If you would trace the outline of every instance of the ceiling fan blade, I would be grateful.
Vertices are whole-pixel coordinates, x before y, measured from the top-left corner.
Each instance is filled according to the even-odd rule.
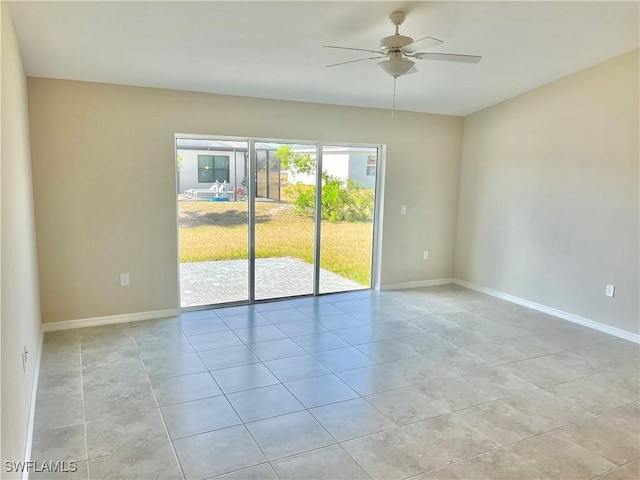
[[[414,41],[404,47],[403,46],[403,51],[410,53],[412,52],[412,48],[418,43],[420,43],[420,48],[432,48],[441,44],[444,43],[443,41],[433,37],[427,36]]]
[[[431,60],[448,61],[467,63],[478,63],[482,58],[481,56],[473,55],[451,54],[439,53],[418,52],[410,56],[414,58],[422,60],[423,59]]]
[[[385,56],[378,56],[374,57],[371,57],[354,60],[337,63],[333,64],[327,65],[327,67],[332,67],[346,64],[355,63],[368,60],[384,58],[388,58]]]
[[[346,47],[336,46],[325,45],[322,47],[327,48],[329,48],[346,50],[361,51],[383,55],[385,55],[383,51],[377,50],[373,50],[357,48]]]

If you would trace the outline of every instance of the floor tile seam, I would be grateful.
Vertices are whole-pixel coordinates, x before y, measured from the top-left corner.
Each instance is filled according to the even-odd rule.
[[[383,413],[377,410],[377,409],[367,402],[370,407],[373,407],[376,412],[391,423],[394,426],[387,428],[385,428],[377,432],[360,435],[355,437],[342,440],[339,440],[329,432],[327,431],[338,444],[344,443],[350,441],[368,437],[381,433],[387,432],[395,429],[400,428],[394,421],[389,418]],[[316,420],[319,423],[324,427],[321,420],[313,414],[312,410],[325,407],[329,405],[334,405],[351,401],[358,399],[355,398],[332,403],[320,405],[316,407],[312,407],[307,409],[309,412]],[[364,400],[361,396],[360,398]]]
[[[317,447],[301,452],[272,460],[270,460],[265,454],[265,457],[270,464],[273,461],[282,460],[283,458],[287,458],[291,457],[330,446],[335,445],[340,443],[325,427],[310,411],[310,409],[304,406],[301,401],[297,399],[294,394],[287,389],[292,396],[299,402],[303,409],[296,412],[291,412],[284,414],[276,416],[278,417],[283,416],[294,413],[299,413],[302,411],[306,412],[320,427],[333,441],[333,443],[329,445],[325,445],[321,447]],[[249,430],[249,428],[245,425],[259,422],[262,420],[256,420],[258,421],[248,422],[244,424],[246,429]],[[339,402],[332,402],[335,403],[341,403]],[[271,418],[277,418],[275,417],[268,417]],[[315,406],[310,408],[316,408]]]
[[[438,470],[444,469],[448,469],[460,464],[471,461],[477,458],[488,454],[495,453],[504,448],[503,446],[493,449],[474,455],[460,459],[454,461],[448,464],[440,466],[430,470],[424,471],[410,477],[408,477],[404,480],[410,480],[415,479],[420,476],[429,473],[434,472]],[[518,455],[512,452],[510,452],[514,455],[524,463],[530,466],[542,475],[545,474],[539,470],[531,465]]]
[[[127,447],[129,448],[110,451],[108,452],[90,456],[88,455],[86,459],[82,460],[87,462],[96,460],[121,454],[131,450],[134,447]],[[142,446],[135,447],[135,449],[142,448],[149,446],[158,445],[165,443],[169,443],[171,441],[169,437],[167,439],[144,442],[146,443]]]
[[[181,316],[192,312],[179,312],[181,313],[175,317],[180,319],[180,323],[187,323],[199,321],[203,320],[207,320],[216,319],[221,320],[217,313],[215,312],[213,308],[206,308],[198,311],[203,312],[209,312],[213,316],[209,317],[184,318]],[[173,318],[172,316],[167,318]]]
[[[231,401],[227,399],[236,413],[242,425],[246,426],[255,423],[265,420],[273,419],[295,413],[298,413],[309,410],[295,397],[293,398],[300,404],[300,408],[296,410],[276,414],[265,417],[247,421],[243,420]],[[268,386],[274,386],[273,384]],[[257,388],[263,388],[262,386]]]
[[[238,418],[237,422],[227,425],[221,426],[223,427],[208,428],[205,430],[178,436],[172,437],[169,433],[169,439],[171,442],[180,441],[185,439],[215,432],[219,432],[234,427],[245,426],[245,425],[236,413],[236,417]],[[234,412],[235,415],[235,409]]]
[[[219,473],[210,477],[204,477],[204,479],[215,478],[219,476],[243,470],[270,462],[269,461],[266,456],[247,427],[242,422],[234,425],[228,425],[225,427],[192,434],[177,438],[169,438],[169,442],[171,443],[171,447],[178,462],[183,480],[187,478],[183,471],[181,462],[175,447],[174,443],[193,437],[209,433],[220,432],[241,426],[251,439],[251,440],[262,456],[264,462],[257,463],[253,465],[249,465],[238,469]]]
[[[402,431],[398,432],[403,435],[414,444],[418,446],[421,453],[423,455],[427,453],[428,449],[408,434]],[[444,465],[431,470],[423,471],[409,477],[403,477],[404,480],[411,479],[432,471],[447,467],[453,464],[453,463]],[[354,457],[350,455],[346,448],[341,444],[351,442],[352,440],[345,440],[339,444],[356,463],[358,463]],[[354,439],[353,440],[357,440],[365,438],[374,436],[381,433],[385,433],[390,431],[394,429],[390,429],[383,432],[379,432]],[[365,468],[361,466],[362,470],[369,476],[370,476],[368,472]],[[403,427],[396,427],[397,430],[399,430]],[[467,460],[465,459],[460,461]]]
[[[302,401],[296,396],[286,384],[318,377],[323,376],[331,375],[337,378],[341,382],[357,396],[358,399],[363,397],[357,392],[349,385],[337,375],[333,372],[329,371],[329,373],[325,373],[302,378],[285,382],[280,381],[280,383],[307,411],[311,408],[334,404],[342,402],[347,400],[341,400],[311,407],[306,407]],[[279,380],[275,373],[266,365],[264,365],[271,374]],[[315,357],[313,358],[319,362]]]
[[[444,416],[449,415],[456,412],[448,409],[449,411],[429,417],[405,423],[399,423],[394,420],[390,418],[383,412],[374,404],[369,401],[367,397],[370,397],[378,394],[372,394],[370,395],[360,397],[365,401],[380,414],[395,424],[395,428],[401,428],[405,427],[409,425]],[[373,434],[364,435],[360,438],[375,435],[375,433]],[[387,392],[381,392],[384,393],[389,393]]]
[[[593,478],[592,480],[597,480],[612,472],[619,470],[639,460],[640,460],[640,457],[637,458],[629,461],[622,465],[618,466],[614,469],[603,473]]]
[[[598,373],[584,376],[577,379],[569,380],[555,384],[545,386],[540,388],[558,396],[564,400],[583,408],[587,410],[586,408],[577,403],[572,400],[552,391],[549,391],[549,388],[551,388],[563,385],[574,382],[578,380],[583,380],[601,374],[601,372]],[[604,412],[594,413],[590,411],[588,412],[593,414],[594,416],[598,416],[611,410],[627,405],[636,401],[624,396],[611,392],[606,389],[596,385],[589,385],[589,389],[595,389],[596,391],[604,393],[608,395],[612,395],[626,401],[625,403],[617,407],[603,411]]]
[[[620,409],[628,407],[635,403],[639,403],[639,400],[634,400],[609,410],[596,414],[584,419],[571,423],[580,423],[588,421],[592,421],[596,420],[600,417]],[[621,428],[628,431],[628,425],[624,424]],[[633,434],[634,432],[630,432]]]
[[[233,330],[229,330],[229,333],[232,333],[235,338],[237,339],[239,343],[231,345],[227,345],[211,349],[203,350],[204,351],[221,349],[222,348],[228,348],[242,346],[246,346],[245,344],[240,338]],[[189,336],[185,335],[185,337],[189,343],[194,352],[199,352],[199,350],[194,344]],[[220,332],[211,332],[214,333],[222,333]]]
[[[601,372],[595,373],[597,374],[584,375],[574,378],[572,378],[568,380],[564,380],[560,382],[556,383],[552,383],[543,385],[538,387],[540,389],[546,390],[547,388],[554,387],[558,385],[562,385],[568,383],[580,380],[582,380],[591,376],[596,375]],[[553,392],[549,392],[559,397],[561,396]],[[569,403],[575,403],[570,400],[566,399]]]
[[[513,442],[509,442],[499,447],[499,449],[508,447],[512,447],[515,445],[529,441],[534,438],[540,437],[552,433],[556,433],[566,440],[575,445],[586,450],[600,458],[608,462],[614,464],[612,462],[601,455],[588,449],[569,437],[560,431],[574,424],[582,423],[586,419],[581,419],[569,423],[552,428],[552,429],[541,432],[526,438],[521,439]],[[521,459],[534,468],[538,469],[528,461],[516,454]],[[522,412],[516,408],[518,411]]]
[[[82,355],[80,352],[80,369],[81,391],[82,404],[83,420],[84,442],[85,453],[87,469],[87,475],[90,479],[90,469],[88,457],[89,456],[87,426],[86,410],[86,406],[84,390],[84,365]],[[80,340],[81,342],[81,335],[79,335]]]
[[[262,456],[266,463],[268,463],[271,469],[275,471],[271,465],[270,461],[268,457],[246,424],[242,423],[242,427],[251,439],[254,445],[258,450]],[[255,466],[260,464],[250,465]],[[225,474],[233,472],[226,472]],[[248,466],[244,468],[249,468]]]
[[[597,345],[601,345],[607,343],[613,342],[620,339],[616,337],[611,336],[612,338],[606,340],[600,341],[585,345],[579,346],[575,346],[567,348],[557,346],[562,349],[560,352],[556,352],[545,354],[537,355],[529,358],[538,358],[546,356],[554,355],[567,352],[571,353],[575,353],[579,350],[592,347]],[[536,335],[538,336],[543,334],[528,334],[526,335],[519,335],[503,339],[504,341],[509,340],[517,339],[526,337],[530,335]],[[517,350],[517,347],[511,347],[514,348]],[[526,353],[525,351],[521,353]]]
[[[592,454],[604,459],[605,460],[610,463],[616,465],[616,469],[619,466],[614,461],[609,459],[605,457],[588,446],[583,445],[575,440],[568,434],[562,431],[563,430],[570,426],[582,422],[577,422],[570,424],[563,427],[559,427],[557,433],[559,435],[565,439],[571,442],[588,451]],[[630,461],[638,460],[639,456]],[[633,432],[630,433],[633,435]],[[640,439],[637,440],[640,442]]]
[[[265,457],[265,462],[246,467],[245,467],[227,472],[214,475],[215,476],[206,477],[202,480],[214,480],[226,475],[234,474],[250,469],[260,466],[265,465],[269,467],[274,475],[276,480],[280,480],[280,477],[278,476],[268,460],[267,461]]]
[[[235,331],[226,326],[226,323],[223,329],[222,329],[210,331],[193,333],[188,333],[184,330],[182,326],[180,328],[181,331],[184,336],[188,338],[191,337],[198,337],[204,335],[209,335],[219,333],[227,332],[231,332],[235,334]]]
[[[366,470],[363,465],[362,465],[346,450],[342,444],[342,443],[338,442],[339,449],[340,448],[341,448],[343,452],[347,454],[350,459],[362,470],[369,479],[373,479],[372,478]]]
[[[333,447],[337,447],[341,449],[365,474],[370,479],[372,478],[365,469],[355,458],[354,459],[339,441],[333,444],[315,448],[304,452],[300,452],[295,454],[272,460],[267,460],[270,466],[278,478],[280,478],[277,474],[275,467],[271,464],[279,462],[285,461],[294,457],[304,455],[327,448]]]
[[[286,386],[265,363],[266,362],[260,360],[258,363],[264,367],[278,382],[272,384],[240,390],[232,392],[224,392],[220,386],[220,388],[226,400],[234,411],[240,421],[244,425],[252,422],[244,422],[242,418],[238,413],[232,403],[227,397],[228,396],[236,393],[245,392],[256,389],[276,385],[280,385],[287,390],[287,391],[292,397],[296,399],[303,409],[307,409],[300,401]],[[213,377],[213,375],[210,370],[211,377]],[[249,365],[256,365],[253,363]]]
[[[505,445],[504,447],[511,447],[516,444],[525,442],[534,438],[542,436],[551,433],[556,433],[564,439],[577,447],[582,449],[590,453],[600,459],[606,462],[615,466],[615,467],[609,470],[605,473],[611,472],[617,468],[616,464],[599,454],[585,447],[574,440],[562,434],[559,430],[580,422],[572,422],[570,424],[555,428],[549,431],[541,433],[540,434]],[[516,456],[535,469],[540,471],[542,471],[530,462],[521,456],[512,451]]]
[[[227,393],[223,393],[225,399],[236,416],[240,423],[235,425],[231,425],[220,429],[211,430],[213,431],[217,431],[239,426],[241,425],[244,430],[249,436],[253,442],[254,445],[258,450],[267,464],[269,460],[265,453],[241,417],[231,401],[227,397]],[[209,432],[200,432],[200,433],[192,435],[193,436]],[[224,472],[223,474],[231,473],[233,470],[229,472]],[[252,465],[244,468],[248,468],[256,465]],[[254,388],[260,388],[259,386]],[[230,392],[233,393],[238,393],[236,392]],[[184,438],[189,438],[187,437],[181,437]]]
[[[114,385],[101,384],[90,387],[84,388],[83,384],[83,397],[87,394],[97,392],[101,390],[103,391],[108,389],[112,389]],[[123,383],[120,383],[120,386],[124,385],[129,386],[143,386],[143,385],[151,387],[151,383],[148,377],[146,375],[144,380],[127,381],[126,379]],[[118,379],[116,380],[120,381],[123,379]],[[143,360],[140,358],[141,362]]]
[[[329,371],[321,373],[315,373],[315,374],[289,380],[283,381],[274,373],[270,369],[270,371],[279,381],[284,387],[285,382],[286,383],[296,382],[296,381],[309,379],[321,376],[328,375],[332,374],[334,372]],[[269,361],[287,360],[293,358],[297,358],[295,357],[287,357],[289,358],[275,360],[271,360]],[[324,366],[322,365],[324,369],[325,367]]]
[[[36,427],[34,424],[34,434],[41,432],[50,431],[64,428],[75,427],[86,424],[83,417],[83,420],[74,423],[49,427]]]
[[[339,347],[331,348],[324,350],[312,351],[308,350],[303,346],[298,343],[295,339],[291,339],[299,346],[308,354],[312,356],[317,353],[326,352],[343,348],[348,348],[343,346]],[[352,345],[347,345],[350,346],[354,346]],[[316,334],[312,334],[310,335],[314,335]]]
[[[472,373],[478,370],[488,370],[507,366],[512,365],[519,362],[531,360],[535,358],[541,358],[539,357],[533,357],[528,359],[523,360],[519,360],[489,367],[484,367],[470,370],[470,371],[466,373]],[[549,384],[542,386],[537,385],[533,383],[525,378],[521,376],[516,372],[507,372],[507,373],[516,377],[522,381],[531,385],[533,385],[540,389],[546,387],[555,385],[557,384]],[[559,384],[577,380],[588,376],[595,375],[603,372],[599,372],[595,374],[584,375],[574,370],[575,373],[581,376],[567,380],[564,380],[557,383]]]
[[[171,440],[171,436],[165,421],[165,419],[160,406],[154,389],[149,376],[148,371],[140,350],[138,345],[138,350],[145,374],[148,383],[155,403],[157,407],[167,440],[168,440],[173,453],[174,458],[177,464],[181,474],[183,480],[186,479],[186,476],[176,450]],[[215,379],[212,380],[215,382]]]
[[[332,443],[318,447],[314,447],[307,450],[302,451],[292,454],[288,454],[284,456],[272,459],[269,459],[265,454],[265,458],[267,462],[275,472],[275,468],[270,464],[295,457],[299,455],[307,454],[313,452],[326,448],[338,445],[340,444],[331,437],[334,443]]]
[[[290,337],[282,332],[285,336],[285,337],[266,339],[268,340],[263,340],[252,342],[245,342],[245,341],[241,339],[241,342],[242,340],[244,346],[246,346],[251,349],[251,345],[256,345],[268,342],[271,342],[281,340],[292,340]]]
[[[372,364],[359,366],[355,367],[351,367],[338,370],[332,370],[328,365],[324,364],[321,360],[316,357],[316,354],[312,354],[313,357],[326,368],[330,370],[332,373],[336,374],[348,371],[353,370],[381,365],[382,362],[378,362],[359,350],[354,345],[350,347],[343,347],[346,348],[355,348],[359,353],[363,355],[368,359],[375,363]],[[339,350],[337,349],[333,350],[328,350],[331,351]],[[316,352],[319,353],[325,353],[323,352]]]
[[[200,361],[204,366],[215,384],[222,393],[223,394],[225,393],[221,387],[216,380],[212,372],[209,368],[207,364],[201,356],[200,354],[201,352],[195,349],[189,338],[187,336],[187,340],[193,349],[195,353]],[[150,384],[151,382],[145,365],[144,365],[145,371]],[[217,348],[212,350],[218,350]],[[204,373],[203,371],[198,373]],[[223,348],[228,348],[226,347],[220,347]],[[204,351],[209,351],[208,349]],[[221,368],[217,370],[222,370]],[[164,416],[163,421],[164,423]],[[152,388],[153,391],[153,385]],[[156,401],[157,404],[157,398]],[[184,477],[184,471],[183,474]],[[155,396],[155,391],[154,394]],[[182,466],[181,469],[182,471]],[[144,360],[143,363],[144,364]]]
[[[363,322],[349,313],[341,312],[341,313],[321,315],[322,316],[316,316],[316,315],[309,317],[313,321],[318,323],[324,327],[331,331],[336,329],[331,329],[323,325],[323,320],[329,320],[333,318],[338,317],[345,315],[349,317],[350,319],[355,320],[361,323]],[[349,327],[342,327],[345,328],[351,328]],[[355,326],[360,326],[359,324]]]
[[[182,405],[186,403],[200,401],[219,397],[226,395],[221,390],[221,393],[214,395],[208,395],[203,397],[195,398],[187,400],[183,400],[171,403],[165,404],[161,404],[158,401],[158,409],[161,410],[168,407],[172,407],[178,405]],[[198,372],[201,373],[208,373],[206,372]],[[190,375],[197,375],[195,374],[187,374]],[[176,378],[174,377],[168,377],[171,378]],[[235,393],[237,392],[232,392]]]
[[[525,393],[529,393],[543,391],[552,395],[557,398],[583,410],[588,414],[588,416],[574,422],[569,422],[568,424],[558,427],[556,427],[548,431],[542,433],[547,433],[555,430],[575,423],[579,423],[586,420],[591,420],[595,418],[600,415],[595,415],[588,411],[583,407],[567,400],[552,392],[550,392],[543,387],[539,387],[535,390],[532,390],[528,392],[522,392],[518,394],[514,395],[507,395],[498,399],[492,401],[499,401],[497,400],[505,401],[509,406],[525,416],[530,417],[531,415],[517,407],[510,404],[506,401],[511,398],[521,396]]]

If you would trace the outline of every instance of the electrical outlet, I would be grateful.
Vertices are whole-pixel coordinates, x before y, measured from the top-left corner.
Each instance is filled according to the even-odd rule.
[[[423,252],[423,260],[428,260],[429,256],[429,251],[424,250],[426,251]]]
[[[130,282],[129,281],[129,274],[127,273],[122,273],[124,274],[120,274],[120,285],[123,286],[129,286]]]
[[[28,357],[28,352],[29,354],[26,344],[23,348],[22,356],[23,368],[23,373],[26,372],[26,369]]]
[[[615,285],[607,284],[606,287],[605,295],[609,297],[614,297],[615,291]]]
[[[407,206],[405,205],[401,205],[401,212],[400,210],[401,215],[405,215],[407,212]]]

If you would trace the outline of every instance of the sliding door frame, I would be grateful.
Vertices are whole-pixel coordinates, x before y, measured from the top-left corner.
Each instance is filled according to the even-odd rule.
[[[248,300],[185,307],[181,307],[181,311],[194,311],[229,306],[254,304],[285,300],[294,298],[317,297],[341,292],[320,293],[320,270],[322,215],[322,175],[323,151],[325,146],[363,147],[377,149],[373,228],[372,235],[371,275],[369,289],[378,289],[380,282],[382,255],[382,237],[384,190],[384,181],[386,158],[386,146],[382,144],[375,144],[351,142],[336,142],[249,137],[196,134],[174,134],[174,158],[177,153],[176,139],[180,138],[243,142],[248,142],[248,183],[247,187],[248,217]],[[290,144],[316,146],[316,180],[314,224],[314,255],[313,292],[309,294],[256,300],[255,295],[255,203],[257,191],[256,175],[257,161],[255,143]],[[179,208],[176,194],[176,219],[178,279],[180,286],[180,253],[178,216]],[[360,291],[358,290],[345,290],[345,292]],[[174,185],[177,184],[177,170]]]

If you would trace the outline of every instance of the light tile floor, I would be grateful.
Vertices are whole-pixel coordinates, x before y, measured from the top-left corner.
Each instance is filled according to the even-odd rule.
[[[379,293],[370,291],[188,313],[176,318],[48,333],[45,337],[37,399],[33,460],[76,460],[81,468],[68,478],[106,478],[349,479],[639,479],[640,469],[639,346],[574,324],[456,286]]]

